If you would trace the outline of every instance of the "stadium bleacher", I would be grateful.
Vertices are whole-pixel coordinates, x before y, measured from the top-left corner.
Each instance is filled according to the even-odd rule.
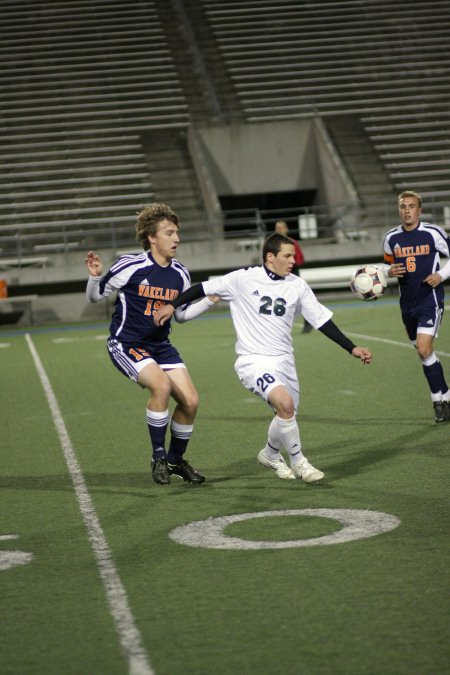
[[[154,199],[153,185],[139,134],[142,128],[186,127],[188,118],[187,106],[164,31],[153,3],[108,3],[79,1],[66,3],[4,2],[0,10],[2,27],[2,65],[0,77],[3,120],[0,147],[1,204],[0,217],[4,255],[16,254],[14,235],[25,229],[27,234],[21,241],[22,249],[28,247],[27,239],[44,238],[48,232],[49,243],[65,239],[60,232],[52,232],[56,223],[79,230],[65,234],[68,243],[81,242],[85,248],[93,241],[80,232],[86,225],[90,231],[128,224],[137,206]]]
[[[413,186],[437,209],[450,202],[450,165],[448,161],[450,129],[450,77],[449,68],[450,6],[445,2],[395,2],[323,1],[304,4],[289,0],[281,4],[268,0],[240,3],[233,1],[202,0],[208,20],[233,80],[247,120],[282,119],[311,115],[330,116],[358,115],[395,189],[400,190]]]
[[[197,124],[251,123],[321,117],[357,189],[362,209],[361,227],[364,231],[387,214],[386,202],[395,207],[395,192],[410,186],[422,192],[428,215],[441,222],[443,209],[450,204],[450,81],[449,68],[450,6],[443,0],[427,3],[341,1],[323,0],[305,4],[290,0],[279,3],[269,0],[186,0],[169,5],[162,0],[136,1],[71,0],[67,2],[5,1],[0,8],[2,32],[0,82],[2,93],[2,122],[0,132],[0,255],[6,258],[32,256],[36,245],[51,251],[63,243],[69,251],[99,244],[116,248],[132,245],[130,218],[141,205],[157,198],[180,203],[186,238],[198,239],[208,222],[193,167],[189,165],[187,130]]]

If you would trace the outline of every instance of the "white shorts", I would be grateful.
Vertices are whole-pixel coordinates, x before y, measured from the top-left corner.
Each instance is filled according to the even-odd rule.
[[[257,395],[268,401],[268,397],[271,391],[274,387],[282,385],[288,390],[294,402],[296,411],[299,405],[300,393],[299,383],[295,366],[294,354],[278,357],[256,356],[240,356],[236,361],[234,366],[239,379],[246,388]]]

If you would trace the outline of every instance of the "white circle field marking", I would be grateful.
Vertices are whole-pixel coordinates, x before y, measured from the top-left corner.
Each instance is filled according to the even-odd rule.
[[[400,519],[395,516],[383,512],[351,509],[301,509],[265,511],[218,517],[211,517],[205,520],[193,522],[176,528],[169,533],[170,538],[178,543],[193,547],[217,549],[254,550],[263,549],[279,549],[320,546],[343,543],[376,536],[394,529],[400,525]],[[249,540],[228,536],[223,531],[226,527],[234,523],[258,518],[275,517],[281,516],[305,516],[320,517],[335,520],[342,524],[343,528],[330,534],[314,538],[279,541],[265,541]]]
[[[33,554],[16,550],[0,550],[0,572],[21,565],[29,564],[33,559]],[[12,540],[18,538],[18,535],[0,535],[0,541]]]

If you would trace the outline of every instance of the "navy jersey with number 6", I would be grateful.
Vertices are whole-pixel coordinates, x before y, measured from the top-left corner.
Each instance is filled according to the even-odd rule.
[[[431,274],[440,270],[440,253],[446,258],[450,258],[450,239],[442,228],[438,226],[421,221],[414,230],[407,231],[400,225],[387,233],[384,240],[384,261],[390,265],[394,263],[403,263],[406,268],[405,276],[398,278],[400,291],[400,305],[403,313],[411,312],[420,306],[428,305],[433,306],[442,306],[444,301],[444,285],[441,284],[435,288],[424,282],[425,278]]]
[[[158,342],[166,340],[171,330],[169,321],[163,326],[155,326],[153,315],[156,310],[168,301],[174,300],[178,295],[190,286],[190,277],[186,268],[174,258],[168,266],[163,267],[155,262],[150,252],[146,252],[136,255],[127,255],[120,258],[101,279],[99,285],[99,294],[105,298],[117,289],[115,305],[110,327],[110,335],[125,343],[142,342]]]

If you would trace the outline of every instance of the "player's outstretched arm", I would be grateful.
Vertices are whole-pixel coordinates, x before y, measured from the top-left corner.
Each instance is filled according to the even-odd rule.
[[[154,321],[156,325],[161,326],[171,319],[175,309],[185,304],[187,304],[201,298],[206,297],[201,282],[190,287],[182,293],[174,300],[171,302],[166,304],[154,313]]]
[[[362,362],[365,365],[370,363],[372,359],[372,355],[370,351],[366,348],[362,347],[356,347],[352,350],[351,354],[356,358],[359,358]]]
[[[220,296],[206,296],[200,300],[186,306],[184,308],[180,307],[175,310],[174,318],[179,323],[183,323],[192,320],[207,310],[220,300]]]
[[[356,358],[358,358],[365,364],[369,364],[372,359],[372,353],[366,348],[356,346],[334,323],[331,319],[319,327],[319,331],[338,344]]]
[[[165,304],[160,308],[155,311],[153,317],[155,325],[159,326],[163,326],[165,323],[171,319],[175,311],[175,307],[171,304]]]

